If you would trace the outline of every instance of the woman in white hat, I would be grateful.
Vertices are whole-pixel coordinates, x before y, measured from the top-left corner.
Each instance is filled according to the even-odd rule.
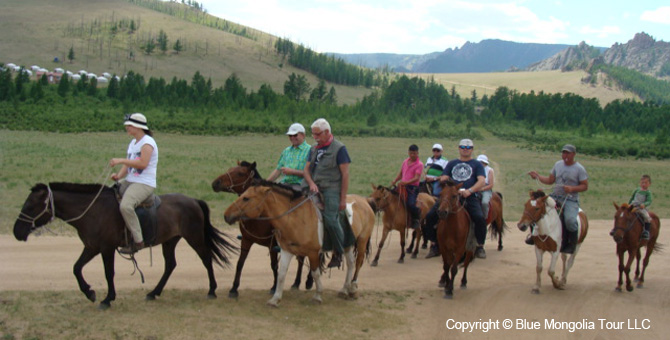
[[[156,177],[158,158],[158,148],[147,125],[147,118],[142,113],[134,113],[130,115],[126,115],[124,125],[128,134],[133,137],[127,149],[127,158],[112,158],[109,163],[112,168],[121,163],[122,167],[118,172],[111,175],[112,179],[116,181],[125,178],[121,185],[120,190],[123,196],[120,205],[120,212],[126,224],[132,235],[134,243],[123,248],[119,251],[127,255],[145,247],[138,217],[135,212],[136,207],[152,195],[156,187]]]
[[[482,194],[482,208],[483,214],[485,219],[488,218],[489,208],[489,203],[491,199],[492,195],[492,189],[494,185],[494,171],[489,165],[489,161],[486,155],[482,154],[477,157],[477,159],[484,167],[486,176],[485,179],[485,186],[480,189],[480,193]]]

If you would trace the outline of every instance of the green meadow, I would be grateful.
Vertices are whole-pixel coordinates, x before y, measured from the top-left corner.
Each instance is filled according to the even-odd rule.
[[[110,158],[123,156],[130,138],[124,132],[67,134],[1,130],[0,138],[0,233],[11,233],[13,224],[30,189],[34,184],[60,181],[82,183],[112,183],[106,177],[111,171],[107,164]],[[160,133],[155,133],[160,155],[157,193],[179,192],[207,201],[213,212],[213,223],[219,227],[224,227],[222,212],[236,198],[233,194],[212,192],[211,181],[241,160],[255,161],[262,176],[268,176],[274,167],[281,150],[290,143],[285,135],[198,136]],[[586,168],[589,174],[589,191],[581,195],[582,206],[591,219],[610,219],[613,212],[612,202],[627,202],[632,191],[639,184],[639,177],[644,173],[651,175],[654,198],[652,209],[662,217],[670,205],[668,198],[669,186],[666,177],[668,161],[638,160],[630,158],[604,159],[577,154],[577,158]],[[517,143],[501,140],[484,131],[480,131],[484,137],[475,141],[475,154],[484,153],[491,159],[496,175],[496,190],[503,193],[506,220],[511,227],[519,218],[529,190],[543,188],[548,191],[552,189],[529,178],[527,171],[535,170],[547,175],[561,154],[535,151],[518,147]],[[350,192],[366,196],[371,193],[371,184],[388,185],[397,173],[411,143],[418,144],[422,161],[429,156],[432,144],[438,142],[444,145],[446,158],[457,157],[457,140],[386,138],[368,138],[337,136],[337,127],[333,126],[335,135],[345,143],[352,158]],[[67,233],[70,228],[60,228]]]

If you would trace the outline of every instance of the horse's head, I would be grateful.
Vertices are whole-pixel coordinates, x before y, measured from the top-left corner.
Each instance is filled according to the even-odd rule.
[[[53,194],[47,185],[39,183],[33,187],[30,194],[24,203],[20,215],[17,219],[14,226],[14,235],[18,241],[26,241],[30,233],[34,230],[50,222],[54,218],[53,207]]]
[[[382,210],[386,208],[390,204],[389,200],[393,194],[398,194],[393,192],[390,188],[385,187],[381,185],[376,186],[376,187],[372,184],[373,193],[369,197],[374,204],[377,210]]]
[[[260,217],[265,210],[265,202],[268,195],[272,190],[272,187],[257,185],[249,188],[243,193],[227,208],[224,214],[224,219],[228,224],[232,224],[243,218],[254,219]]]
[[[454,213],[458,211],[463,208],[463,206],[460,200],[459,190],[461,189],[462,183],[457,184],[451,180],[447,180],[447,181],[439,183],[442,188],[440,193],[438,214],[440,218],[446,218],[448,214]]]
[[[530,199],[525,204],[521,219],[516,226],[522,231],[526,231],[528,227],[538,222],[547,213],[548,206],[555,205],[554,201],[542,191],[529,191]]]
[[[239,162],[238,160],[238,166],[232,167],[225,173],[216,178],[212,183],[212,187],[215,192],[228,192],[240,194],[244,192],[250,185],[253,178],[261,178],[256,169],[256,162],[250,163],[245,161]]]
[[[629,205],[625,203],[619,206],[615,203],[613,203],[616,210],[614,217],[614,226],[612,230],[612,237],[616,243],[620,243],[623,241],[626,234],[633,229],[638,219],[636,212],[637,208],[633,206]]]

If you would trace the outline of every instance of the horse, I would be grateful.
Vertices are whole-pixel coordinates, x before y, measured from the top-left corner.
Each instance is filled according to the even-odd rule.
[[[377,266],[381,251],[388,235],[390,231],[396,230],[400,233],[401,255],[397,262],[404,263],[405,249],[404,251],[407,226],[408,212],[406,207],[397,190],[381,186],[376,187],[372,184],[373,192],[370,197],[374,202],[378,210],[384,211],[383,220],[383,231],[382,238],[379,244],[377,253],[370,266]],[[421,221],[424,221],[426,215],[434,204],[436,199],[425,193],[420,193],[416,201],[421,211]],[[416,246],[411,257],[416,259],[418,252],[421,234],[420,230],[417,237]],[[411,246],[406,252],[411,252]],[[415,243],[413,239],[412,245]]]
[[[563,271],[560,279],[555,276],[555,267],[558,257],[563,237],[562,224],[558,213],[556,210],[556,203],[553,198],[546,196],[544,192],[540,190],[538,191],[529,191],[530,198],[525,204],[523,213],[521,219],[516,226],[522,231],[526,231],[528,227],[534,225],[537,230],[537,234],[533,233],[537,263],[536,269],[537,275],[536,283],[531,292],[535,294],[540,294],[542,265],[544,252],[549,252],[551,256],[550,266],[548,270],[548,274],[552,281],[554,288],[561,290],[565,289],[568,273],[574,263],[575,258],[588,232],[588,221],[585,213],[580,208],[578,222],[578,242],[573,253],[567,261],[567,253],[561,253],[563,265]]]
[[[649,214],[652,220],[649,232],[650,236],[649,240],[640,240],[640,235],[643,229],[643,223],[636,212],[637,208],[627,204],[618,205],[614,203],[616,211],[614,218],[613,238],[616,243],[616,250],[619,260],[618,271],[619,269],[619,277],[617,286],[615,290],[621,293],[622,289],[622,275],[625,271],[626,277],[626,290],[629,292],[634,291],[629,274],[633,259],[637,260],[634,280],[638,282],[637,287],[642,289],[644,282],[644,274],[648,265],[650,257],[653,251],[658,251],[662,246],[656,242],[660,231],[660,221],[657,215],[651,212]],[[646,245],[646,252],[643,264],[643,268],[640,275],[640,261],[641,255],[640,248]],[[624,255],[628,251],[628,260],[624,266]]]
[[[500,192],[494,192],[489,203],[489,213],[486,217],[486,224],[489,225],[489,232],[492,239],[498,238],[498,246],[497,250],[500,251],[503,249],[502,236],[503,238],[504,233],[508,228],[503,218],[503,204],[502,200],[503,196]]]
[[[101,254],[108,288],[107,296],[99,305],[99,309],[109,309],[116,296],[114,281],[114,250],[125,244],[128,237],[126,225],[119,211],[119,203],[113,188],[98,184],[52,183],[47,185],[39,183],[32,188],[14,225],[14,235],[18,241],[26,241],[30,233],[57,218],[61,219],[75,228],[84,246],[83,251],[74,265],[74,273],[80,289],[91,302],[95,302],[96,294],[82,276],[82,268],[96,255]],[[160,195],[162,202],[157,211],[157,232],[155,244],[162,244],[163,255],[165,262],[164,272],[157,286],[145,296],[147,300],[153,300],[161,294],[166,283],[176,266],[175,251],[178,242],[183,237],[199,256],[208,273],[209,283],[208,298],[216,298],[215,291],[217,287],[212,264],[213,261],[222,266],[229,264],[228,253],[237,251],[236,247],[227,240],[228,236],[211,225],[209,208],[205,202],[179,194]]]
[[[249,221],[239,222],[239,226],[241,234],[240,256],[237,263],[233,285],[229,292],[229,298],[237,298],[239,295],[238,290],[241,275],[246,259],[253,244],[258,244],[268,248],[270,252],[270,263],[273,274],[273,284],[270,290],[270,294],[274,294],[277,282],[278,258],[279,253],[276,249],[278,245],[273,233],[273,227],[269,221],[261,220],[247,220]],[[251,181],[263,179],[257,169],[256,162],[251,163],[244,161],[238,162],[237,166],[229,168],[225,173],[217,177],[212,183],[212,188],[214,192],[226,192],[235,193],[239,196],[251,186]],[[298,256],[297,258],[299,265],[294,283],[293,282],[292,289],[297,289],[300,287],[304,257]],[[313,284],[313,280],[310,273],[308,273],[305,286],[307,290],[311,289]]]
[[[316,289],[313,301],[322,303],[321,295],[323,288],[320,278],[320,274],[323,267],[321,244],[318,227],[319,221],[317,209],[311,199],[280,184],[265,181],[261,181],[248,189],[234,202],[225,210],[224,217],[227,223],[234,223],[239,220],[252,219],[268,219],[275,229],[275,236],[281,248],[280,265],[276,291],[272,298],[266,302],[269,306],[278,307],[282,297],[284,282],[290,261],[294,255],[304,256],[309,258],[310,269],[316,285]],[[375,222],[374,213],[366,198],[349,194],[347,198],[347,205],[353,209],[353,219],[351,225],[355,239],[355,243],[353,247],[348,247],[343,254],[345,259],[347,270],[344,286],[338,293],[340,297],[354,299],[358,297],[357,286],[357,277],[366,255],[370,238]],[[354,247],[358,250],[354,265]]]
[[[461,284],[462,289],[467,288],[467,271],[469,264],[473,258],[476,242],[468,242],[474,237],[469,216],[459,194],[459,190],[463,183],[457,184],[450,180],[441,183],[442,189],[440,193],[440,203],[438,211],[439,220],[437,226],[437,235],[439,250],[443,260],[443,273],[438,286],[444,287],[445,294],[444,299],[453,299],[453,287],[456,275],[458,271],[459,262],[464,258],[463,273]]]

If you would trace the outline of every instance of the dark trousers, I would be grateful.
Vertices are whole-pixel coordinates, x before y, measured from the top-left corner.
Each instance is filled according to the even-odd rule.
[[[486,222],[482,211],[480,199],[478,194],[472,194],[465,201],[465,207],[469,214],[471,219],[474,223],[475,229],[475,235],[478,245],[484,245],[486,237]],[[435,205],[430,210],[426,217],[426,225],[424,229],[424,237],[432,242],[436,242],[436,227],[435,227],[439,220],[438,212],[439,206],[439,201],[436,201]]]
[[[405,189],[407,193],[406,206],[413,220],[420,220],[420,209],[416,206],[416,202],[419,191],[419,186],[407,185],[406,184]]]

